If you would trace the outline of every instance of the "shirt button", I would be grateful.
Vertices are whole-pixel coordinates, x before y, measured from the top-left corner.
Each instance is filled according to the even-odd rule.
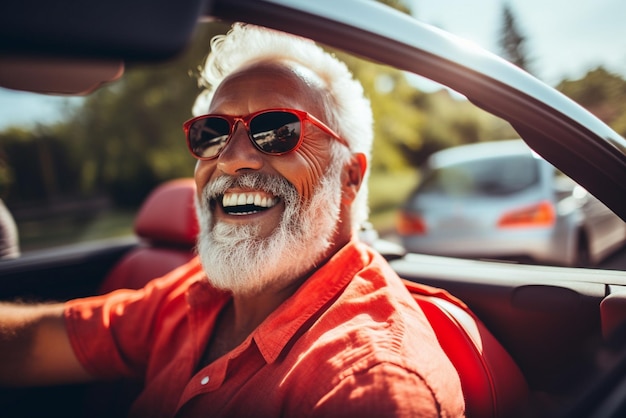
[[[209,381],[209,376],[204,376],[201,380],[200,382],[202,385],[206,385]]]

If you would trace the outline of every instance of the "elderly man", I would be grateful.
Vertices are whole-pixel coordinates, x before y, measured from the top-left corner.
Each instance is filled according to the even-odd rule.
[[[71,382],[120,377],[139,377],[146,383],[130,414],[141,417],[202,416],[252,417],[301,416],[463,416],[464,405],[458,375],[439,345],[430,325],[400,280],[380,255],[358,241],[356,231],[367,216],[365,177],[372,138],[371,111],[361,89],[344,65],[310,41],[253,26],[236,24],[228,35],[215,38],[202,76],[206,88],[193,107],[196,117],[183,124],[189,149],[196,158],[197,208],[200,230],[197,259],[137,291],[121,290],[102,296],[72,301],[62,305],[31,307],[6,307],[2,317],[4,329],[20,331],[3,333],[7,348],[21,342],[20,348],[9,351],[10,364],[1,366],[6,380],[17,379],[20,384]]]

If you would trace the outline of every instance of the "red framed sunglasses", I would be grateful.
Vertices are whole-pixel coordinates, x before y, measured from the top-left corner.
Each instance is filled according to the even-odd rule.
[[[218,157],[232,136],[237,122],[241,122],[246,129],[249,139],[258,150],[269,155],[282,155],[297,150],[303,141],[304,122],[309,122],[334,138],[347,147],[347,142],[321,121],[309,113],[300,110],[285,108],[273,108],[252,113],[246,116],[235,116],[219,114],[209,114],[196,117],[186,121],[183,125],[188,147],[194,157],[201,160],[209,160]]]

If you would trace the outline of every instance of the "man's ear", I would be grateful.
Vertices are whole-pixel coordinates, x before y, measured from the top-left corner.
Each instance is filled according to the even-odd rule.
[[[343,189],[342,196],[342,204],[349,204],[353,202],[361,186],[367,167],[367,159],[364,153],[354,153],[349,161],[346,165],[342,178],[342,185]]]

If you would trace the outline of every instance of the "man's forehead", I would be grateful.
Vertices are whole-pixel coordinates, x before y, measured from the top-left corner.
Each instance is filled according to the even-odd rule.
[[[322,89],[325,85],[323,79],[315,72],[307,66],[289,59],[274,59],[270,60],[264,60],[250,63],[238,69],[224,79],[220,86],[225,83],[233,79],[250,77],[252,75],[261,77],[291,79],[295,81],[302,82],[304,86],[313,89]]]
[[[214,109],[216,102],[222,102],[224,94],[228,95],[228,91],[235,86],[248,84],[252,87],[249,91],[251,95],[267,89],[268,96],[277,95],[282,95],[290,97],[301,96],[308,102],[319,103],[320,94],[324,89],[324,83],[321,77],[309,68],[294,61],[283,59],[274,59],[255,62],[245,65],[228,76],[220,83],[216,90],[210,107]],[[275,88],[277,83],[284,88]],[[238,96],[238,100],[244,100],[244,97]]]

